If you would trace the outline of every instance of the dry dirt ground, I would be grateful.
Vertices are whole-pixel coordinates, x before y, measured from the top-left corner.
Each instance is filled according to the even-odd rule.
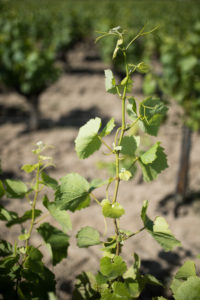
[[[93,59],[93,54],[88,52],[91,59],[86,59],[80,47],[69,55],[69,59],[74,71],[63,75],[58,81],[41,95],[40,103],[41,117],[41,129],[36,132],[26,134],[22,133],[26,126],[28,114],[28,107],[26,101],[15,93],[0,94],[0,156],[4,175],[29,180],[20,169],[23,164],[34,162],[34,157],[31,152],[36,142],[40,141],[56,146],[48,152],[53,157],[56,168],[50,169],[49,174],[57,179],[71,172],[78,172],[87,179],[102,178],[107,174],[105,170],[98,170],[95,162],[105,159],[103,147],[89,159],[83,160],[78,159],[74,149],[74,140],[77,135],[79,127],[92,117],[99,116],[105,122],[114,115],[116,121],[120,122],[120,102],[116,97],[106,93],[104,87],[104,79],[103,70],[106,66],[100,62]],[[175,219],[173,214],[174,204],[173,199],[164,204],[160,205],[160,201],[170,194],[174,192],[178,167],[181,136],[181,124],[180,120],[181,110],[172,102],[169,108],[168,118],[160,130],[158,137],[167,153],[169,168],[163,172],[154,183],[145,183],[140,181],[140,174],[137,175],[135,180],[121,184],[119,194],[119,198],[126,210],[126,215],[121,218],[121,227],[134,231],[141,227],[141,222],[139,214],[144,199],[149,199],[149,216],[153,218],[158,215],[164,214],[176,238],[182,242],[182,246],[171,253],[164,253],[152,238],[145,232],[128,241],[123,250],[123,255],[130,265],[132,258],[132,253],[135,252],[139,254],[142,260],[142,267],[144,271],[150,271],[155,275],[167,279],[186,258],[194,258],[200,251],[200,235],[198,229],[200,225],[200,199],[181,207],[179,217]],[[86,249],[78,249],[75,242],[75,235],[82,226],[92,226],[96,228],[103,234],[104,230],[104,224],[100,209],[94,202],[90,207],[75,213],[70,213],[73,229],[70,233],[71,237],[71,245],[68,252],[68,257],[52,269],[56,273],[57,281],[58,299],[71,299],[70,295],[76,275],[83,271],[96,271],[101,253],[99,245]],[[191,157],[190,176],[190,191],[197,193],[200,189],[200,140],[198,135],[194,133]],[[6,207],[11,210],[16,210],[21,216],[28,205],[25,200],[6,201]],[[19,230],[18,225],[7,231],[1,223],[1,237],[12,241]],[[136,85],[135,92],[138,98],[142,97],[139,89],[141,78],[135,78]],[[100,199],[104,198],[104,189],[102,188],[96,191],[96,196]],[[40,241],[35,233],[32,239],[33,244],[37,246]],[[48,264],[50,260],[49,253],[44,249],[44,259]],[[112,223],[108,223],[111,228],[107,231],[112,232]],[[108,138],[108,143],[111,143],[113,136]],[[48,195],[53,199],[53,194]],[[78,67],[79,72],[75,71]]]

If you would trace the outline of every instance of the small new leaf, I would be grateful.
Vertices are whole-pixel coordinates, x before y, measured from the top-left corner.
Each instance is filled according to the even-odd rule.
[[[102,212],[105,217],[112,218],[117,219],[115,218],[120,218],[125,212],[124,208],[118,203],[111,204],[108,199],[104,199],[101,203],[102,208]]]
[[[38,168],[38,163],[37,163],[33,165],[31,164],[29,164],[23,165],[21,169],[25,171],[26,173],[30,173],[34,171],[34,170]]]
[[[101,120],[100,118],[96,118],[90,120],[84,125],[79,129],[79,132],[77,137],[75,141],[75,147],[77,154],[80,159],[84,159],[88,157],[100,148],[101,144],[101,142],[98,136],[98,132],[101,126]]]
[[[101,243],[100,238],[99,232],[95,229],[91,227],[87,226],[87,227],[82,228],[78,233],[76,237],[77,239],[77,244],[79,248],[86,248],[90,246],[97,245]]]

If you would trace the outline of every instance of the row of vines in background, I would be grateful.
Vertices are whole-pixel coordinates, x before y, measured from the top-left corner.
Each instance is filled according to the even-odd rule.
[[[118,25],[128,30],[130,37],[134,35],[145,25],[145,30],[151,29],[159,25],[159,29],[153,34],[144,39],[137,40],[134,46],[128,50],[127,56],[132,62],[140,60],[147,62],[156,60],[160,65],[159,72],[155,72],[153,64],[152,73],[147,75],[143,87],[146,94],[159,92],[166,97],[176,99],[183,108],[184,113],[183,120],[183,126],[182,153],[180,163],[179,177],[177,181],[176,198],[182,200],[186,193],[192,130],[199,130],[200,120],[200,86],[199,81],[200,73],[200,22],[200,4],[194,0],[161,0],[140,0],[133,1],[129,0],[122,6],[119,0],[106,0],[99,2],[97,6],[93,0],[61,1],[44,0],[28,1],[23,0],[15,2],[8,0],[1,1],[0,33],[0,87],[5,88],[10,88],[25,96],[30,106],[31,114],[27,130],[39,128],[39,96],[47,87],[58,79],[63,70],[58,66],[57,61],[62,59],[67,66],[67,51],[81,40],[90,40],[94,38],[94,32],[98,30],[105,31]],[[101,40],[98,46],[100,57],[112,65],[111,58],[115,40],[111,38]],[[121,56],[113,67],[117,72],[124,74],[123,63],[123,57]]]

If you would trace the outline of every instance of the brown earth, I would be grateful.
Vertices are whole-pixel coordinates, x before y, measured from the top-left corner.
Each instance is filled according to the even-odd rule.
[[[31,152],[36,142],[40,141],[56,146],[48,152],[53,157],[56,168],[51,168],[48,174],[57,179],[71,172],[77,172],[89,180],[96,178],[105,178],[106,171],[97,169],[96,161],[107,159],[102,152],[107,150],[102,147],[100,152],[96,153],[88,159],[79,161],[74,149],[74,140],[77,135],[79,127],[92,117],[100,116],[104,123],[113,116],[120,123],[120,102],[116,97],[106,93],[104,87],[104,80],[103,69],[107,67],[99,61],[94,60],[94,52],[87,51],[87,55],[90,59],[86,59],[80,46],[69,55],[69,61],[74,71],[64,74],[56,83],[43,93],[40,100],[41,118],[41,129],[36,132],[28,133],[23,133],[26,125],[29,110],[26,101],[15,93],[1,94],[0,99],[1,116],[0,127],[0,154],[3,172],[8,176],[30,180],[29,176],[25,175],[20,169],[23,164],[34,162],[34,157]],[[158,215],[164,214],[176,238],[182,242],[182,246],[171,253],[164,253],[154,240],[145,232],[128,241],[123,250],[123,255],[130,265],[132,258],[132,253],[135,252],[139,254],[142,260],[143,271],[151,271],[155,275],[167,279],[186,258],[194,258],[200,251],[200,236],[198,232],[200,225],[200,204],[199,199],[181,207],[179,217],[175,219],[173,214],[174,204],[173,198],[164,204],[159,205],[162,199],[174,192],[178,167],[181,137],[181,110],[173,101],[169,108],[168,117],[165,123],[161,128],[158,137],[167,153],[169,168],[163,172],[154,183],[145,183],[140,180],[141,174],[137,174],[136,178],[132,181],[121,184],[119,194],[119,198],[126,210],[126,215],[121,218],[121,227],[135,232],[142,226],[139,214],[144,199],[149,199],[149,216],[153,218]],[[79,249],[75,242],[75,235],[80,228],[87,225],[95,227],[103,234],[104,230],[104,222],[99,208],[94,202],[90,207],[70,215],[72,220],[73,228],[71,234],[71,245],[69,249],[68,258],[53,268],[57,278],[58,299],[70,299],[71,290],[75,277],[82,271],[96,271],[101,253],[99,245],[86,249]],[[190,191],[197,193],[200,189],[200,143],[199,136],[195,133],[193,139],[190,173]],[[8,209],[15,210],[22,215],[25,209],[30,207],[25,200],[13,200],[5,202]],[[2,226],[1,237],[13,241],[20,229],[17,225],[8,230]],[[140,90],[141,78],[135,77],[135,89],[136,97],[141,98]],[[104,198],[104,188],[96,190],[96,196],[100,199]],[[45,261],[49,263],[50,259],[49,254],[43,246]],[[38,245],[39,241],[38,237],[35,233],[32,239],[33,245]],[[108,232],[113,233],[112,223],[108,223]],[[112,145],[113,134],[106,140]],[[53,200],[53,194],[49,193],[49,198]],[[145,139],[146,144],[150,141]],[[78,67],[79,72],[75,71]]]

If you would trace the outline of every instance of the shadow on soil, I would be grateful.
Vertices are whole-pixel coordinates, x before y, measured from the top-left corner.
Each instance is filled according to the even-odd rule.
[[[173,210],[174,215],[177,219],[180,215],[187,215],[191,209],[192,209],[194,213],[200,214],[200,191],[190,191],[181,202],[177,200],[176,194],[175,193],[171,193],[167,195],[162,199],[159,201],[158,208],[164,215],[168,215],[169,212]]]

